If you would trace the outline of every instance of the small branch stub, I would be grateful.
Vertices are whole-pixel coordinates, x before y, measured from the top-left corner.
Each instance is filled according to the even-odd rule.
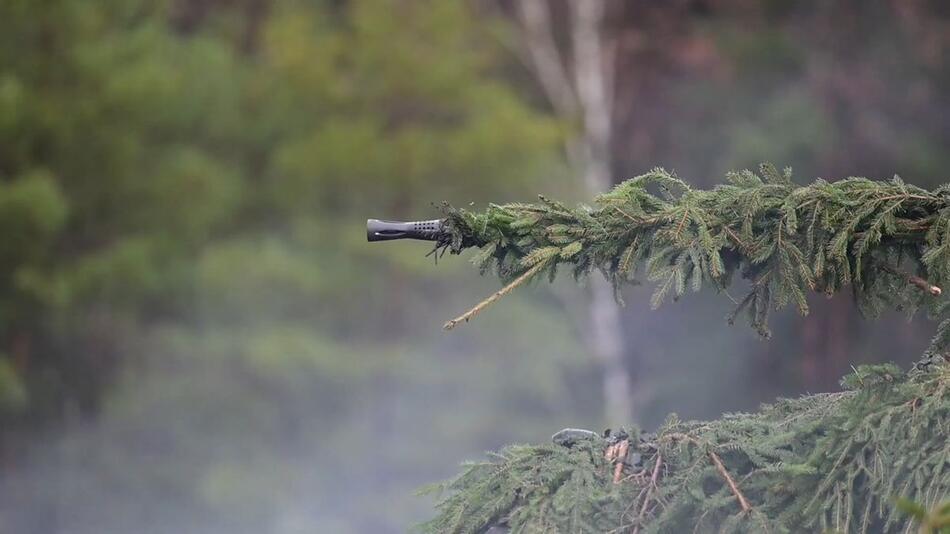
[[[908,282],[927,292],[933,296],[939,296],[942,294],[942,290],[940,287],[931,284],[926,280],[917,276],[908,276]]]
[[[938,286],[932,284],[924,278],[915,275],[911,275],[899,269],[885,265],[884,269],[896,275],[903,277],[909,284],[913,285],[935,297],[942,295],[942,289]]]

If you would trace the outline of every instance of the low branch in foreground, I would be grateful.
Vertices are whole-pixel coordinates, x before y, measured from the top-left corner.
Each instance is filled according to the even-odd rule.
[[[682,421],[673,416],[655,433],[632,432],[627,439],[630,459],[625,468],[627,475],[615,484],[618,442],[576,429],[556,433],[553,444],[509,446],[485,462],[469,464],[462,474],[440,488],[446,493],[433,520],[422,527],[428,533],[482,533],[492,526],[505,525],[518,532],[790,532],[893,533],[907,531],[910,519],[894,508],[895,497],[915,502],[923,509],[934,509],[950,495],[950,363],[936,358],[906,373],[892,365],[860,366],[842,381],[847,391],[781,400],[754,413],[728,415],[713,421]]]

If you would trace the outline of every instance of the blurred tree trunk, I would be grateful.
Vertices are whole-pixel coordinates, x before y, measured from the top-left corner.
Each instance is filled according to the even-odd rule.
[[[613,61],[603,31],[607,0],[577,0],[568,3],[566,30],[570,33],[571,64],[558,49],[553,18],[548,0],[519,0],[518,7],[525,44],[536,76],[551,105],[563,119],[581,124],[579,134],[568,139],[565,148],[570,163],[590,194],[595,195],[608,190],[612,184],[611,159]],[[627,352],[621,328],[621,315],[613,296],[613,290],[607,281],[599,277],[591,277],[588,308],[587,342],[602,368],[605,415],[607,421],[616,424],[628,424],[634,421],[633,380],[625,363]]]

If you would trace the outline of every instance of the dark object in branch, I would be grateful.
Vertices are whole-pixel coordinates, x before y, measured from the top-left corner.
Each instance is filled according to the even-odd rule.
[[[409,222],[389,221],[374,219],[367,219],[367,241],[372,242],[405,239],[410,239],[439,242],[439,236],[443,234],[441,219]]]
[[[592,440],[600,438],[596,433],[588,430],[572,428],[565,428],[553,435],[551,439],[554,444],[569,448],[581,440]]]

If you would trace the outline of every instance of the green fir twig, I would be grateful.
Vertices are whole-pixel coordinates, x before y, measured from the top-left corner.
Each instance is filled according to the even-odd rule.
[[[598,270],[618,288],[641,277],[657,284],[651,302],[654,306],[707,286],[725,292],[737,277],[748,281],[745,296],[738,299],[729,320],[745,313],[752,327],[767,338],[769,311],[793,303],[803,315],[808,313],[807,292],[816,291],[831,295],[848,287],[865,315],[875,316],[888,307],[915,310],[923,306],[933,317],[941,316],[947,305],[940,289],[950,283],[950,187],[942,186],[930,191],[903,182],[899,177],[885,182],[852,177],[832,183],[819,179],[804,187],[793,183],[788,168],[783,173],[766,163],[759,170],[730,173],[724,183],[706,191],[697,189],[660,168],[622,183],[596,199],[596,207],[571,208],[542,196],[538,204],[492,205],[481,213],[445,206],[447,236],[440,243],[455,254],[472,247],[481,249],[474,259],[483,271],[493,270],[510,284],[447,325],[447,329],[467,320],[521,284],[546,272],[552,278],[559,268],[567,265],[578,279]],[[941,324],[930,353],[943,353],[950,342],[950,321]]]

